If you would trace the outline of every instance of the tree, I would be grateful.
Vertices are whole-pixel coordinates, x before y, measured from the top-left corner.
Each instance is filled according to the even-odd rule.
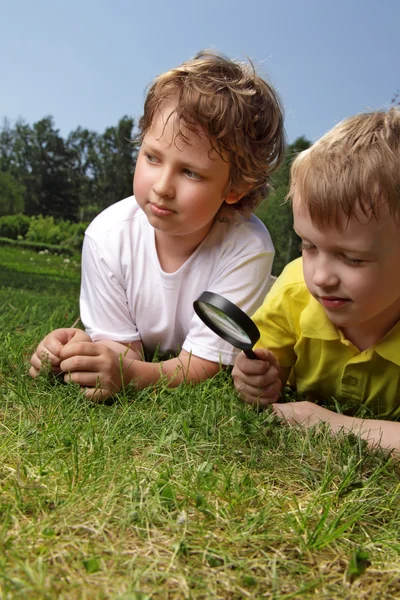
[[[79,221],[85,221],[91,220],[100,210],[97,200],[99,183],[98,183],[99,173],[101,169],[101,158],[97,150],[99,134],[79,127],[76,130],[70,133],[67,139],[67,146],[72,156],[72,166],[75,176],[79,182],[78,188],[79,200]]]
[[[302,135],[291,144],[287,146],[283,162],[273,175],[272,180],[272,191],[270,195],[258,208],[256,213],[265,224],[269,231],[275,247],[275,257],[273,267],[273,274],[278,276],[286,264],[300,255],[299,246],[300,240],[293,230],[293,218],[291,206],[285,199],[289,191],[290,173],[290,168],[293,161],[297,154],[311,146],[311,142]]]
[[[97,200],[102,209],[132,194],[132,187],[134,168],[136,163],[137,149],[132,141],[134,125],[134,119],[124,116],[119,122],[116,127],[110,127],[106,129],[103,135],[99,137],[97,149],[101,158],[100,167],[98,174],[98,192],[99,196]]]
[[[0,140],[1,144],[0,165],[1,170],[8,172],[25,187],[25,212],[30,215],[45,214],[76,220],[78,211],[79,195],[79,183],[73,170],[72,155],[58,131],[54,127],[52,117],[47,117],[35,123],[32,127],[21,120],[17,122],[14,129],[3,127]]]
[[[6,215],[10,215],[23,212],[24,208],[24,196],[25,188],[8,172],[4,172],[0,171],[0,216]]]
[[[391,101],[391,104],[395,105],[400,106],[400,90],[397,90],[393,97]]]
[[[29,215],[45,215],[72,220],[89,220],[104,208],[117,201],[132,194],[132,182],[137,153],[137,149],[132,141],[134,134],[134,120],[125,115],[115,127],[108,127],[102,135],[79,127],[64,140],[54,125],[52,117],[48,116],[30,126],[22,120],[18,121],[13,128],[6,119],[0,132],[0,171],[9,173],[20,184],[24,199],[25,212]]]

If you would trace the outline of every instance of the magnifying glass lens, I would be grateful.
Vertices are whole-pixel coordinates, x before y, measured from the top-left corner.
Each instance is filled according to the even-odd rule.
[[[202,311],[219,329],[237,340],[241,344],[251,344],[251,339],[241,326],[234,321],[225,313],[216,307],[203,302],[198,302]]]
[[[202,293],[198,299],[193,304],[195,312],[204,323],[213,331],[223,339],[238,348],[244,351],[249,358],[256,359],[257,357],[252,348],[260,337],[260,332],[250,317],[234,304],[225,298],[217,294],[207,291]]]

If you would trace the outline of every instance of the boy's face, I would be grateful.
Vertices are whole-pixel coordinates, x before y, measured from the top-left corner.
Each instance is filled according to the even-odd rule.
[[[223,202],[234,203],[239,199],[233,193],[225,193],[228,184],[230,167],[215,151],[211,151],[211,144],[201,130],[197,134],[184,129],[187,142],[175,137],[174,127],[175,123],[175,115],[169,118],[175,107],[175,100],[164,103],[155,115],[150,129],[145,135],[138,156],[134,179],[134,194],[139,205],[145,213],[150,223],[156,229],[156,235],[183,236],[196,246],[204,239],[212,225],[213,221]]]
[[[339,230],[333,226],[322,230],[312,223],[307,210],[302,207],[300,198],[295,197],[293,202],[294,228],[302,240],[303,262],[305,282],[311,294],[321,303],[330,321],[344,331],[352,341],[359,339],[368,341],[368,345],[376,344],[400,319],[400,278],[398,274],[400,262],[400,228],[390,215],[386,205],[380,208],[376,219],[367,217],[361,213],[347,221],[344,215]]]

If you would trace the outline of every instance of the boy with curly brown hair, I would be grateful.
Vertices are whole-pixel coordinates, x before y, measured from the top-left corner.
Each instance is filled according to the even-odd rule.
[[[31,359],[30,375],[36,378],[42,367],[42,360],[50,361],[53,371],[65,372],[65,380],[77,383],[86,389],[86,397],[104,399],[132,380],[139,389],[163,380],[173,387],[184,381],[197,382],[215,375],[221,365],[233,364],[236,352],[207,328],[193,312],[193,301],[206,289],[224,295],[248,312],[253,312],[261,303],[267,289],[274,251],[268,231],[251,212],[267,194],[270,175],[281,159],[284,147],[283,117],[276,91],[249,64],[232,61],[218,54],[203,51],[192,60],[159,76],[149,90],[139,124],[141,144],[134,177],[134,196],[118,202],[98,215],[86,231],[82,257],[82,278],[80,302],[81,318],[86,331],[72,328],[54,330],[42,340]],[[156,351],[162,361],[155,362],[151,359]]]

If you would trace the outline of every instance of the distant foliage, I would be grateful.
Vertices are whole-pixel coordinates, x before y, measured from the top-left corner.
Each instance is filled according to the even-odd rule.
[[[5,120],[0,131],[0,237],[11,239],[22,238],[26,242],[62,245],[80,249],[86,224],[106,207],[132,194],[132,183],[138,148],[132,142],[136,135],[134,120],[126,115],[115,126],[107,128],[102,135],[79,126],[64,139],[55,127],[52,117],[48,116],[30,126],[20,119],[13,127]],[[311,145],[305,137],[301,137],[288,147],[282,164],[272,178],[273,191],[267,201],[258,208],[257,214],[268,227],[276,250],[273,274],[278,275],[286,264],[299,255],[297,237],[294,233],[291,206],[283,202],[288,191],[290,166],[295,155]],[[22,212],[32,218],[27,221],[28,217],[18,214]],[[1,215],[15,215],[15,219],[7,217]]]
[[[13,177],[11,173],[7,172],[2,172],[0,169],[0,215],[11,215],[24,211],[24,199],[25,189],[23,185]]]
[[[15,240],[19,238],[24,238],[28,231],[30,226],[31,220],[28,216],[21,214],[17,214],[15,215],[9,215],[0,217],[0,237],[8,238]]]
[[[0,215],[24,212],[29,215],[50,215],[57,219],[65,219],[75,221],[89,220],[104,208],[132,194],[132,178],[136,161],[137,149],[132,141],[135,135],[135,124],[132,118],[125,116],[113,127],[108,127],[102,135],[79,127],[64,139],[55,127],[52,117],[48,116],[30,126],[21,119],[12,127],[6,119],[0,131]]]
[[[61,220],[56,220],[51,216],[44,216],[40,215],[31,217],[21,214],[0,217],[0,238],[5,238],[9,240],[18,240],[31,243],[54,245],[65,247],[76,250],[80,250],[83,242],[84,234],[88,224],[83,222],[77,223]]]
[[[75,248],[80,248],[82,244],[85,230],[88,224],[83,223],[71,223],[67,221],[61,221],[55,222],[54,217],[38,215],[40,216],[30,218],[30,225],[25,237],[27,241],[44,243],[48,244],[69,246]]]
[[[394,95],[391,101],[391,105],[392,104],[396,106],[400,106],[400,90],[397,90]]]
[[[299,246],[300,241],[293,229],[293,220],[291,204],[284,201],[289,190],[290,172],[290,168],[293,161],[297,154],[311,146],[311,142],[303,136],[300,137],[287,147],[284,160],[282,164],[273,176],[272,181],[273,190],[268,198],[258,208],[256,212],[257,216],[264,222],[268,229],[275,247],[275,257],[272,271],[274,275],[279,275],[286,264],[300,255]]]

